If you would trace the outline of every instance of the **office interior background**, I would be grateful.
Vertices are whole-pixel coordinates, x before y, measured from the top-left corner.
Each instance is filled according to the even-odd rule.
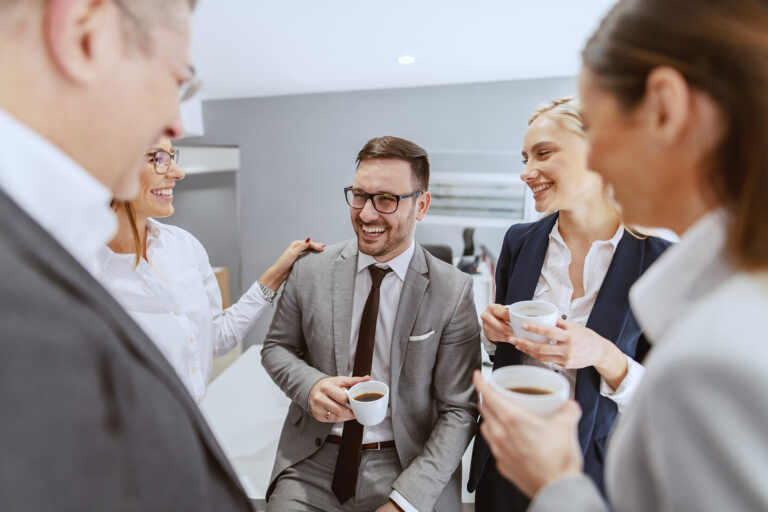
[[[188,177],[177,185],[175,216],[165,220],[188,229],[205,245],[213,265],[228,267],[231,295],[236,300],[282,252],[291,240],[308,237],[331,244],[353,236],[342,189],[353,182],[356,152],[373,136],[394,135],[413,140],[429,152],[432,169],[431,190],[436,196],[426,220],[416,229],[418,242],[450,245],[456,258],[464,252],[463,228],[475,227],[475,247],[485,246],[492,255],[498,255],[506,227],[534,215],[517,177],[522,167],[520,151],[529,113],[540,103],[576,92],[581,47],[613,1],[517,0],[438,0],[374,2],[356,0],[267,2],[247,0],[200,0],[193,20],[193,58],[204,87],[199,98],[183,108],[187,137],[177,142]],[[265,313],[243,344],[261,344],[272,316]],[[205,149],[185,151],[191,145]]]
[[[480,312],[493,297],[488,265],[499,253],[505,231],[513,223],[538,219],[529,190],[520,183],[522,141],[530,113],[541,103],[576,93],[581,47],[614,1],[518,0],[436,0],[373,2],[356,0],[267,2],[248,0],[200,0],[193,22],[193,58],[204,87],[198,98],[182,107],[187,136],[176,142],[187,177],[176,185],[174,216],[163,220],[189,230],[204,244],[213,266],[226,267],[230,297],[234,302],[275,260],[291,241],[308,237],[331,245],[354,237],[342,189],[353,182],[356,154],[370,138],[390,134],[414,141],[426,149],[430,155],[432,204],[425,220],[416,229],[417,242],[450,246],[455,261],[465,252],[464,229],[474,228],[474,253],[487,255],[483,274],[475,278],[475,297]],[[258,510],[262,510],[278,436],[289,402],[261,368],[258,351],[271,322],[272,310],[261,316],[239,349],[214,369],[214,379],[202,408]],[[463,490],[464,511],[473,511],[473,496]],[[464,456],[464,483],[471,448]]]

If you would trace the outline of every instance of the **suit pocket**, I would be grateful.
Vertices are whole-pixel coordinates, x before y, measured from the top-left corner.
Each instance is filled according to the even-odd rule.
[[[430,338],[436,333],[433,329],[425,334],[419,335],[413,335],[409,337],[409,341],[413,342],[417,342],[424,341]]]

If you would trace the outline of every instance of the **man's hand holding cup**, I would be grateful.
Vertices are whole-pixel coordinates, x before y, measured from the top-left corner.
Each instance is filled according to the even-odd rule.
[[[369,381],[371,376],[357,377],[336,376],[323,378],[315,384],[310,392],[308,402],[308,408],[313,417],[319,422],[328,423],[338,423],[355,419],[354,414],[347,404],[348,400],[348,389],[359,383]]]

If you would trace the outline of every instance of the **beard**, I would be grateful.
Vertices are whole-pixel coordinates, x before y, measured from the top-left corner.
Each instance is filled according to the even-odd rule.
[[[400,248],[406,249],[410,244],[413,232],[412,225],[401,225],[399,229],[395,230],[389,225],[385,223],[365,224],[358,220],[355,223],[355,229],[357,237],[359,250],[364,254],[377,258],[396,252]],[[385,231],[379,240],[372,241],[364,239],[363,228],[364,227],[384,227]]]

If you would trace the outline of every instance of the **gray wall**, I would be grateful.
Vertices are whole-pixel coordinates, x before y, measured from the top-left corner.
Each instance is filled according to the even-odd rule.
[[[508,152],[504,158],[509,172],[519,172],[521,166],[519,152],[529,113],[537,104],[576,91],[575,78],[559,78],[448,86],[212,101],[204,102],[205,137],[185,140],[184,145],[238,145],[241,151],[241,166],[237,190],[240,209],[242,278],[240,283],[233,283],[233,294],[246,289],[282,252],[291,240],[308,237],[331,244],[353,236],[342,189],[353,181],[355,155],[368,139],[382,135],[394,135],[412,140],[436,154],[500,152]],[[450,243],[457,252],[461,247],[461,227],[445,227],[421,224],[417,229],[418,241]],[[475,242],[485,244],[498,254],[505,229],[477,229]],[[261,343],[272,317],[269,313],[261,318],[245,343]],[[220,228],[208,222],[186,227],[204,242],[217,238],[206,232]],[[236,245],[224,248],[214,247],[207,245],[214,265],[224,264],[213,255],[235,251]],[[201,216],[216,206],[195,202]]]
[[[229,271],[232,300],[237,300],[241,293],[240,286],[241,276],[240,272],[241,264],[237,207],[237,172],[219,172],[204,174],[192,174],[177,183],[174,193],[174,215],[160,221],[181,227],[193,233],[204,246],[213,265],[227,267]],[[184,167],[184,153],[182,147],[180,165]]]

